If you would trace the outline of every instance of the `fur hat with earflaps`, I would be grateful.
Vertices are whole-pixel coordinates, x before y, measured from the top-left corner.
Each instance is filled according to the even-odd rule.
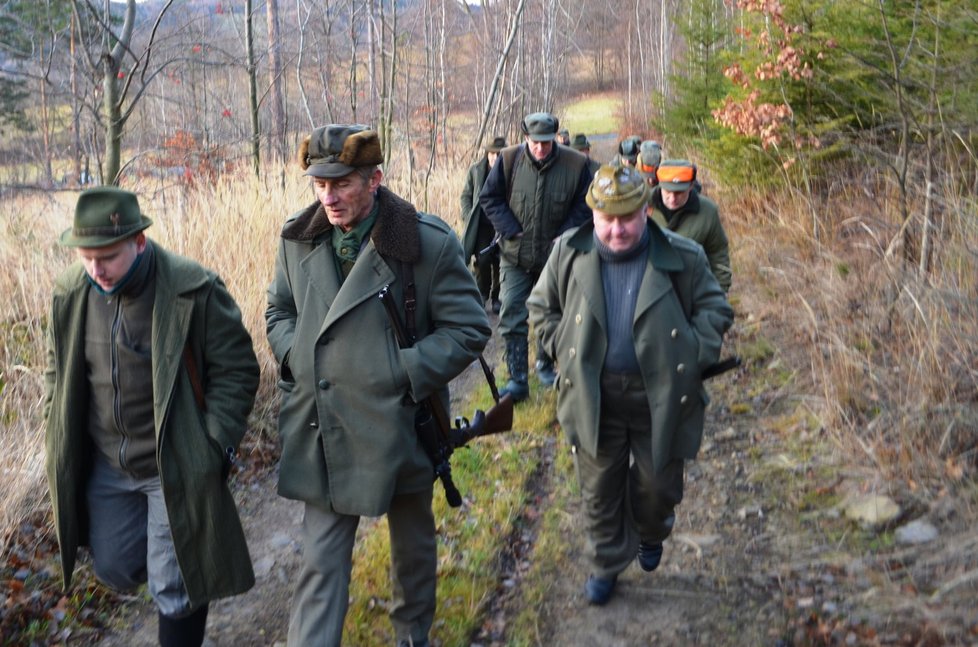
[[[380,146],[378,134],[365,125],[357,124],[348,125],[340,124],[333,124],[317,128],[303,140],[299,148],[298,161],[307,176],[327,178],[333,178],[345,176],[357,168],[375,166],[383,163],[383,154]]]

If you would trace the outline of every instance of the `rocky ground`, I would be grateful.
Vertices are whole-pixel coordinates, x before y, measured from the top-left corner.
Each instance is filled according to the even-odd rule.
[[[536,645],[596,645],[608,647],[650,645],[978,645],[978,577],[976,567],[978,532],[968,500],[945,493],[925,497],[892,484],[882,484],[872,471],[836,464],[826,431],[790,423],[790,413],[805,403],[803,394],[759,387],[759,377],[774,362],[720,377],[711,387],[715,397],[700,458],[688,466],[686,495],[660,569],[649,575],[634,565],[622,574],[614,597],[605,608],[587,606],[581,588],[587,574],[577,498],[553,489],[567,485],[555,472],[554,456],[566,449],[559,438],[544,447],[534,485],[536,506],[560,506],[561,558],[545,573],[546,593],[536,612]],[[284,645],[292,583],[299,556],[300,505],[275,496],[273,474],[238,491],[258,581],[250,593],[213,605],[208,626],[210,646]],[[534,562],[534,525],[545,510],[528,515],[524,532],[514,533],[513,544],[504,556],[499,599],[486,604],[484,628],[470,643],[484,647],[510,644],[506,626],[526,607],[520,590]],[[860,523],[846,518],[845,502],[857,495],[883,490],[903,504],[895,518]],[[99,644],[123,647],[155,644],[155,615],[149,605],[135,606],[119,631]],[[891,531],[911,524],[926,524],[937,532],[922,538]],[[453,386],[459,395],[482,379],[475,366]],[[752,406],[738,409],[732,403],[746,400]],[[788,352],[776,362],[792,362]]]

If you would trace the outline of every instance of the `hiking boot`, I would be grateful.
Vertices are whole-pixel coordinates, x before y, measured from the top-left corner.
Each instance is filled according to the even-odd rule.
[[[523,382],[510,379],[499,391],[500,397],[510,394],[514,404],[522,401],[528,398],[529,394],[529,387],[527,382],[523,381]]]
[[[662,542],[653,543],[641,541],[639,545],[638,554],[638,561],[641,568],[647,572],[652,572],[659,566],[663,552],[663,546]]]
[[[538,359],[535,364],[535,369],[542,385],[549,388],[553,387],[557,378],[557,373],[554,367],[553,361],[548,358],[544,359]]]
[[[506,338],[506,360],[510,378],[504,387],[499,390],[501,396],[508,392],[515,403],[525,400],[529,396],[528,375],[528,341],[526,337],[513,336]]]
[[[605,605],[610,599],[613,593],[616,583],[617,576],[613,576],[609,578],[600,578],[593,575],[589,575],[584,588],[585,596],[589,604],[600,606]]]

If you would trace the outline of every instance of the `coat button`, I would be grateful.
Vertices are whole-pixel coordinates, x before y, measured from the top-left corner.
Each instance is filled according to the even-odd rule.
[[[563,382],[564,386],[569,387],[572,385],[572,381],[568,378],[565,378]]]
[[[577,314],[575,318],[575,323],[579,325],[581,324],[583,319],[581,314]]]
[[[680,401],[681,405],[685,405],[688,401],[688,397],[687,395],[683,395],[682,397],[681,395]]]
[[[314,421],[316,420],[313,421],[309,423],[309,427],[314,429],[318,428],[318,421]]]
[[[672,329],[670,334],[671,336],[671,338],[676,339],[678,336],[678,329],[674,329],[676,328]]]
[[[325,379],[321,379],[318,383],[318,387],[322,390],[326,390],[330,387],[330,383]]]
[[[570,348],[568,352],[568,354],[570,358],[574,358],[576,355],[576,349],[574,348]]]
[[[679,363],[676,369],[678,374],[684,374],[685,370],[685,366],[683,363]]]

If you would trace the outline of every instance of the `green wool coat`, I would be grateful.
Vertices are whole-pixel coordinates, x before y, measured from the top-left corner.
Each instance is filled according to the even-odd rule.
[[[247,420],[258,387],[259,369],[249,334],[242,323],[240,311],[219,277],[191,260],[168,252],[155,244],[156,286],[152,325],[153,393],[158,468],[177,558],[192,606],[244,592],[255,584],[251,561],[236,507],[224,475],[227,448],[236,448],[247,429]],[[87,543],[88,518],[85,489],[94,449],[87,430],[89,396],[85,357],[85,325],[89,283],[80,262],[75,264],[57,279],[53,294],[48,335],[48,364],[46,372],[46,468],[60,548],[65,589],[71,585],[78,547]],[[189,341],[203,387],[206,412],[200,412],[181,353]]]
[[[687,202],[668,223],[663,212],[664,207],[661,196],[661,187],[657,186],[653,190],[649,203],[651,210],[650,217],[662,227],[700,244],[704,249],[711,269],[724,291],[729,291],[732,281],[732,273],[730,261],[728,239],[720,219],[717,205],[709,198],[695,191],[691,192]]]
[[[661,229],[650,221],[649,257],[637,297],[633,326],[633,342],[648,396],[652,430],[652,452],[655,472],[660,472],[671,459],[694,459],[700,445],[708,398],[701,379],[701,371],[718,360],[723,335],[732,323],[733,313],[698,244]],[[554,358],[559,368],[558,419],[573,446],[596,457],[600,427],[601,392],[600,379],[607,349],[607,325],[600,262],[593,238],[593,222],[567,233],[559,240],[529,298],[530,319],[550,356]],[[690,305],[691,317],[687,320],[681,303]],[[683,293],[677,296],[674,285]]]
[[[435,473],[414,429],[415,404],[432,395],[440,397],[448,410],[448,383],[478,357],[492,333],[477,286],[464,261],[457,235],[439,218],[418,213],[412,205],[381,186],[376,195],[380,208],[369,238],[345,281],[338,270],[331,242],[331,226],[318,202],[290,218],[283,228],[273,281],[269,288],[265,325],[271,349],[281,365],[282,403],[279,418],[282,452],[279,477],[279,494],[343,514],[377,516],[387,512],[392,496],[431,489]],[[417,301],[416,322],[419,339],[412,348],[400,349],[378,293],[388,284],[403,320],[403,262],[413,265]]]

